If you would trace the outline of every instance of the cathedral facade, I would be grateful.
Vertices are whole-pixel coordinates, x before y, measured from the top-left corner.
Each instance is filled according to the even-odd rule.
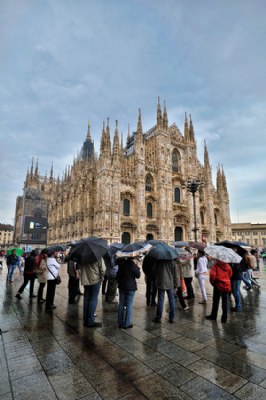
[[[89,125],[86,139],[79,155],[75,158],[71,167],[67,167],[61,179],[53,177],[53,166],[49,177],[39,176],[38,165],[28,171],[24,187],[25,194],[32,187],[39,191],[44,199],[48,201],[48,218],[47,243],[68,243],[83,237],[96,236],[104,238],[110,242],[121,242],[126,243],[151,239],[163,240],[169,243],[179,240],[194,240],[196,232],[198,240],[213,243],[218,240],[231,238],[231,228],[228,193],[225,174],[222,168],[218,166],[216,188],[212,181],[212,176],[206,142],[204,152],[204,165],[197,159],[197,149],[192,120],[185,115],[183,135],[175,123],[169,126],[166,107],[162,110],[158,99],[156,125],[144,133],[142,127],[141,112],[139,112],[136,132],[128,132],[126,145],[124,146],[119,135],[117,121],[112,139],[108,121],[103,124],[99,156],[95,153]],[[193,195],[187,187],[190,181],[199,183],[197,191]],[[18,207],[16,215],[22,214]]]

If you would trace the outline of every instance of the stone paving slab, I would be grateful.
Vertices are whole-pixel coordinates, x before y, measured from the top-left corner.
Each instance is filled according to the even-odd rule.
[[[104,303],[104,299],[100,294],[97,309],[97,320],[103,322],[103,327],[95,330],[83,328],[82,318],[83,298],[80,297],[76,305],[67,305],[68,298],[66,266],[62,264],[62,284],[57,287],[55,300],[57,307],[52,313],[47,313],[42,305],[38,305],[36,299],[29,299],[28,287],[24,292],[22,300],[16,300],[15,295],[22,281],[22,276],[17,272],[14,284],[6,284],[6,271],[0,272],[0,327],[3,332],[0,336],[0,400],[40,400],[44,399],[81,400],[107,400],[178,399],[245,399],[249,400],[266,398],[266,276],[265,267],[261,265],[261,291],[254,289],[250,292],[241,289],[244,311],[238,314],[230,313],[227,324],[220,323],[221,309],[217,322],[204,320],[211,309],[211,297],[206,307],[197,303],[201,298],[197,281],[193,281],[197,298],[189,303],[189,311],[183,312],[177,300],[176,318],[174,324],[169,324],[167,316],[168,306],[166,301],[162,323],[158,325],[152,322],[156,309],[145,305],[145,284],[143,275],[139,282],[134,305],[133,318],[134,328],[120,331],[117,327],[117,305]],[[208,283],[207,291],[211,294],[212,288]]]

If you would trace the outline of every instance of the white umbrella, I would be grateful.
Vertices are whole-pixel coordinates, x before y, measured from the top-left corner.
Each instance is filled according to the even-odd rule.
[[[204,250],[206,254],[215,259],[228,263],[239,263],[242,259],[235,251],[230,248],[229,248],[222,246],[214,245],[210,245],[212,246],[205,247]]]

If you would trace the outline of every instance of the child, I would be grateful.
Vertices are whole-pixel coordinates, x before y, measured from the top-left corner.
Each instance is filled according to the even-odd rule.
[[[226,263],[219,260],[216,260],[215,264],[212,267],[210,271],[210,282],[213,287],[213,298],[212,311],[210,315],[206,316],[206,319],[212,320],[216,320],[219,306],[220,297],[222,297],[222,313],[221,322],[224,323],[227,321],[228,299],[228,295],[231,291],[231,282],[232,270],[230,266]]]

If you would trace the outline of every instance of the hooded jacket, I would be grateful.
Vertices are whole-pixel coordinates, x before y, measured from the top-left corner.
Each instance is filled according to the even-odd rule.
[[[210,282],[213,286],[217,287],[220,291],[225,292],[230,292],[231,290],[231,283],[230,279],[232,275],[232,270],[229,264],[225,263],[221,261],[217,260],[215,264],[212,267],[210,271]]]

